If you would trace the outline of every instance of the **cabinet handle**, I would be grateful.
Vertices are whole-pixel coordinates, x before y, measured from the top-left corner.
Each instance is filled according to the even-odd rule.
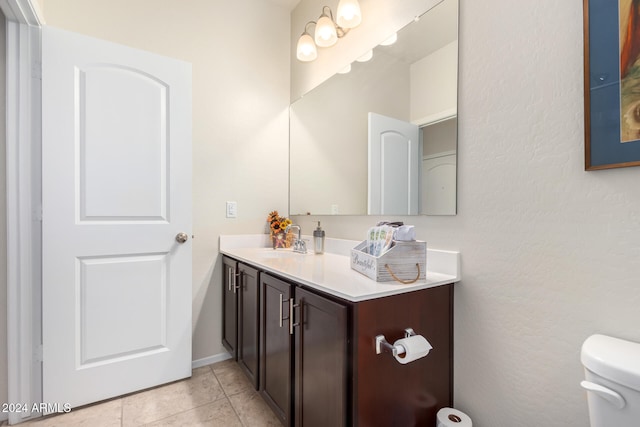
[[[283,326],[283,294],[280,293],[279,296],[279,327],[282,328]]]
[[[293,335],[295,326],[299,326],[299,321],[298,323],[294,323],[294,308],[296,307],[300,307],[300,304],[294,304],[294,299],[292,296],[289,300],[289,329],[290,335]]]
[[[230,267],[227,271],[228,274],[227,275],[228,289],[229,293],[232,289],[231,290],[232,282],[232,276],[231,278],[232,272],[232,268]]]
[[[241,285],[237,285],[237,279],[240,275],[241,277],[242,272],[238,273],[235,273],[235,269],[234,268],[233,281],[233,291],[235,294],[238,288],[239,290],[240,286]]]
[[[592,392],[608,401],[618,409],[622,409],[625,407],[626,403],[625,399],[621,395],[615,391],[608,388],[592,382],[588,381],[582,381],[580,384],[583,388],[590,392]]]

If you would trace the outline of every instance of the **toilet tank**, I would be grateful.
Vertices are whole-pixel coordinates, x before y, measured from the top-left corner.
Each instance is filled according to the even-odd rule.
[[[585,370],[585,380],[580,385],[587,390],[590,421],[592,427],[638,427],[640,423],[640,344],[602,335],[592,335],[583,342],[581,354],[581,361]]]

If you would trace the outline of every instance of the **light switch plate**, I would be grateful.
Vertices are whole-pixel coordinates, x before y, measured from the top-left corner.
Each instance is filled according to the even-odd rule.
[[[237,216],[237,202],[233,201],[227,201],[226,204],[226,217],[229,218],[236,218]]]

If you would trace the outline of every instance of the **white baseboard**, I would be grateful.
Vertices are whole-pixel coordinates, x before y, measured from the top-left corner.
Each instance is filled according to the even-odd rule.
[[[219,354],[200,359],[192,361],[192,370],[197,368],[226,360],[232,357],[229,353],[225,352]]]

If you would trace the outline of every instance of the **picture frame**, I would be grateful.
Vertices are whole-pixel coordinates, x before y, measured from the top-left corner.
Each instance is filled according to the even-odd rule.
[[[584,26],[584,83],[585,145],[585,170],[589,171],[636,166],[640,166],[640,20],[634,12],[640,7],[640,2],[633,0],[583,0]]]

